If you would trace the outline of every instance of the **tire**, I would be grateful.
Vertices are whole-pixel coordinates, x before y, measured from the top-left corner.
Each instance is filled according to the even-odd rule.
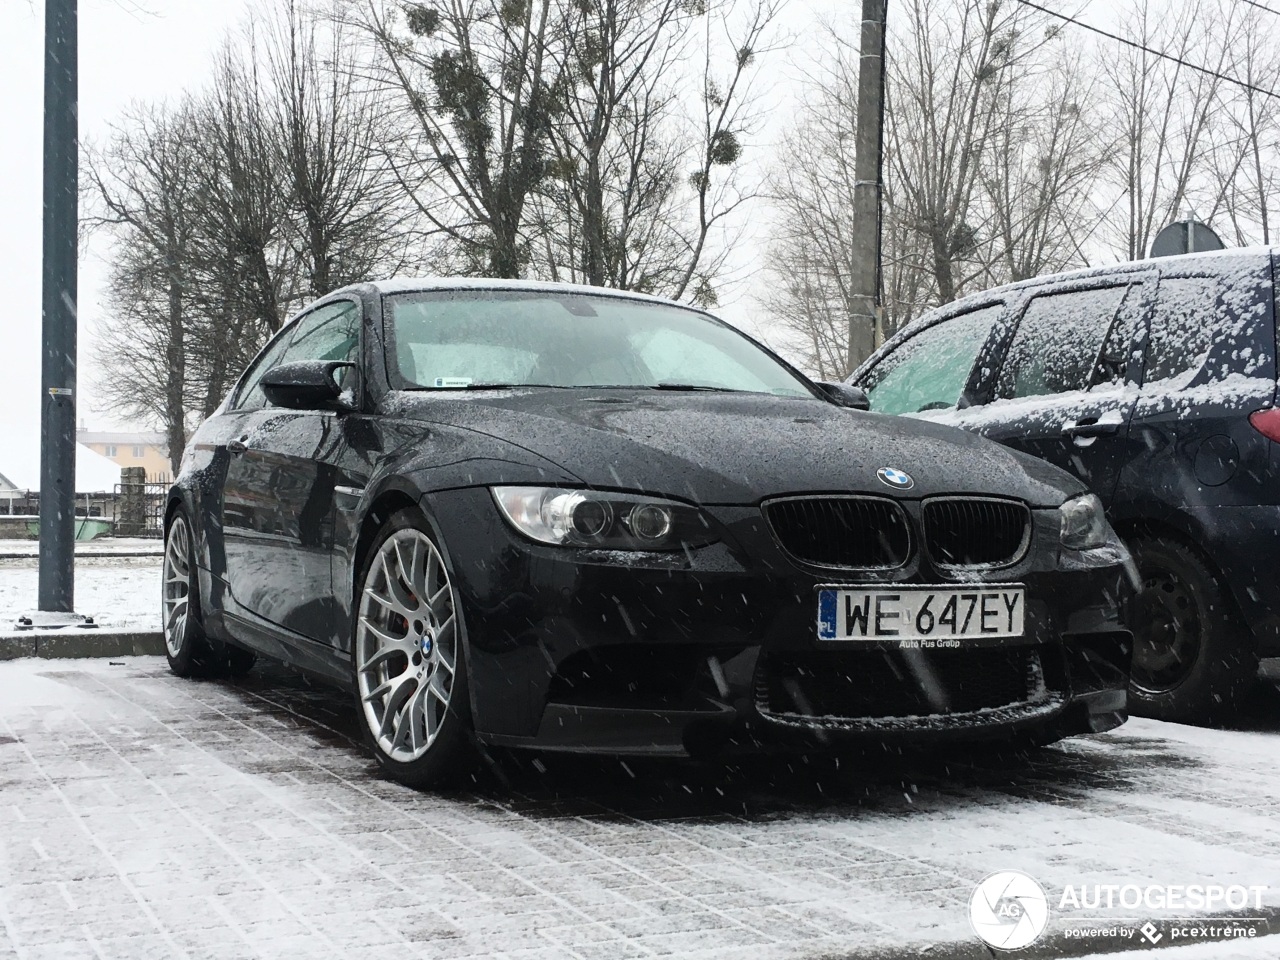
[[[191,522],[185,507],[180,506],[173,514],[166,535],[161,587],[162,625],[169,665],[172,672],[181,677],[207,676],[216,669],[218,658],[200,623],[201,610]]]
[[[354,598],[356,615],[353,632],[352,670],[357,708],[365,739],[383,771],[394,780],[416,789],[445,785],[469,772],[474,762],[473,738],[465,655],[465,635],[458,598],[447,559],[420,513],[403,509],[392,515],[379,531],[362,564]]]
[[[257,657],[252,651],[230,644],[226,644],[223,659],[224,668],[226,675],[232,678],[240,678],[249,672],[256,663]]]
[[[1135,636],[1130,692],[1130,713],[1170,721],[1195,724],[1219,723],[1232,719],[1248,699],[1257,676],[1258,658],[1253,637],[1213,572],[1193,549],[1169,538],[1135,538],[1130,545],[1142,590],[1131,600],[1129,620]]]

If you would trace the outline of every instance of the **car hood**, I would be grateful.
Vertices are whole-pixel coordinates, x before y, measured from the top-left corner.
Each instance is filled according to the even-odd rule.
[[[526,389],[490,394],[399,393],[387,409],[392,415],[471,430],[510,442],[554,463],[589,486],[660,493],[709,504],[752,503],[772,496],[820,492],[864,492],[910,498],[952,493],[984,493],[1016,497],[1034,505],[1055,506],[1085,488],[1070,475],[1046,463],[960,430],[929,422],[855,411],[818,400],[742,394]],[[911,475],[915,483],[908,491],[894,488],[878,478],[877,471],[885,467]]]

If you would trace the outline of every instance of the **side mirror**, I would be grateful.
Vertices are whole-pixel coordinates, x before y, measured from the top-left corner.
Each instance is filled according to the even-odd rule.
[[[821,381],[814,383],[830,402],[838,406],[865,411],[871,410],[869,398],[862,388],[843,382],[835,382]]]
[[[346,361],[305,360],[285,363],[272,368],[262,376],[260,383],[266,398],[273,405],[291,409],[312,410],[349,409],[349,404],[342,402],[343,389],[334,377],[335,372],[342,368],[354,368],[356,364]]]

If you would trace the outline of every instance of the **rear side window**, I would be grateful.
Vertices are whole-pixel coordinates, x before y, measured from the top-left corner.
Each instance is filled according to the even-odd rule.
[[[872,410],[889,414],[915,413],[955,407],[968,380],[978,354],[1004,309],[1003,304],[996,304],[951,318],[928,328],[906,340],[867,374],[861,382],[869,397]]]
[[[1221,283],[1217,277],[1178,277],[1162,279],[1158,287],[1147,350],[1144,381],[1148,384],[1165,383],[1172,388],[1185,386],[1205,363],[1218,325],[1215,317]]]
[[[997,398],[1012,399],[1085,391],[1093,381],[1104,346],[1120,312],[1128,285],[1107,287],[1048,294],[1034,298],[1027,307],[1012,340],[998,379]]]
[[[1168,391],[1216,383],[1237,376],[1271,379],[1275,378],[1275,342],[1269,261],[1265,257],[1243,256],[1237,257],[1206,257],[1193,276],[1163,276],[1160,280],[1151,317],[1144,367],[1144,390]]]

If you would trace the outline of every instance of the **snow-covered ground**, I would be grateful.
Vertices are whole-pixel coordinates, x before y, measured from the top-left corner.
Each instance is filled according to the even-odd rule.
[[[161,556],[163,551],[163,541],[158,538],[143,538],[106,537],[93,540],[76,542],[75,553],[77,557],[112,556]],[[31,539],[8,539],[0,538],[0,558],[37,558],[39,553],[39,541]]]
[[[102,629],[159,631],[161,627],[160,600],[161,556],[100,557],[76,552],[74,606],[77,613],[92,616]],[[0,634],[9,631],[18,615],[35,609],[38,601],[38,561],[34,558],[0,558]]]
[[[799,760],[704,764],[504,756],[467,791],[421,795],[381,779],[358,740],[350,698],[276,668],[258,668],[241,683],[174,679],[161,657],[118,661],[16,661],[0,665],[0,958],[100,957],[325,958],[369,955],[537,960],[653,958],[991,958],[970,927],[969,900],[979,881],[995,871],[1021,870],[1040,883],[1048,899],[1048,927],[1033,945],[1006,958],[1080,956],[1150,946],[1137,929],[1150,920],[1160,960],[1280,957],[1280,695],[1267,700],[1246,729],[1213,732],[1138,719],[1107,735],[1075,739],[1021,759],[974,747],[922,755],[880,750],[845,755],[839,763]],[[1095,886],[1167,891],[1200,886],[1252,888],[1257,896],[1244,909],[1075,909],[1062,903],[1068,889],[1090,892]],[[1199,930],[1225,926],[1254,932],[1251,940],[1184,947]],[[1130,937],[1080,940],[1072,932],[1091,927],[1126,927]]]

